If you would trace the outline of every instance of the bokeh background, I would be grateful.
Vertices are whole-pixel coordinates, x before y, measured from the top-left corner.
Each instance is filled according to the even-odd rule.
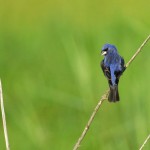
[[[86,124],[89,117],[101,96],[108,87],[107,82],[99,66],[100,62],[103,58],[100,54],[101,47],[106,43],[111,43],[116,45],[119,52],[127,62],[131,57],[150,32],[150,1],[146,0],[144,1],[128,0],[124,1],[92,0],[77,0],[73,1],[65,0],[26,0],[4,1],[2,0],[0,6],[0,76],[2,80],[5,107],[10,145],[12,150],[68,150],[72,149]],[[121,79],[119,87],[121,102],[114,104],[105,101],[96,116],[93,123],[80,148],[82,150],[129,150],[138,149],[150,132],[150,100],[149,83],[150,69],[149,67],[150,61],[149,57],[150,43],[148,43],[124,74]],[[2,124],[0,120],[0,150],[5,149],[5,145]],[[150,149],[150,142],[145,145],[146,150]]]

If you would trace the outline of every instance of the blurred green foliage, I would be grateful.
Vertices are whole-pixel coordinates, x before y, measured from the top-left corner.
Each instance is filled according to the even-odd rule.
[[[128,61],[149,33],[150,25],[149,1],[128,1],[111,1],[103,0],[99,1],[79,0],[74,1],[64,0],[58,0],[44,1],[40,0],[14,1],[10,0],[8,1],[1,1],[0,10],[0,74],[2,81],[5,107],[10,144],[11,149],[18,150],[67,150],[72,149],[76,141],[80,135],[90,115],[101,96],[108,87],[107,82],[99,66],[100,61],[103,59],[100,55],[100,50],[104,43],[111,43],[116,45],[120,54],[123,56],[126,62]],[[138,149],[150,132],[150,98],[149,85],[150,67],[149,50],[150,44],[148,43],[143,50],[124,74],[121,79],[119,87],[121,101],[115,104],[104,102],[93,123],[80,148],[82,150],[96,150],[100,149],[105,150],[127,150]],[[2,122],[0,124],[0,149],[5,149]],[[145,149],[150,149],[150,144],[146,143]]]

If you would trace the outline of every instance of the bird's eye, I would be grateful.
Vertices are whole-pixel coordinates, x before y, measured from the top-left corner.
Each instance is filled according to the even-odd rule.
[[[103,50],[106,51],[107,53],[108,49],[107,47],[106,49]]]

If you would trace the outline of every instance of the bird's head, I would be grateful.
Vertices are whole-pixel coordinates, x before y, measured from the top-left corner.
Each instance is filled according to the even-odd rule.
[[[106,55],[110,54],[117,53],[117,50],[115,46],[110,44],[105,44],[102,49],[101,54],[102,55],[106,56]]]

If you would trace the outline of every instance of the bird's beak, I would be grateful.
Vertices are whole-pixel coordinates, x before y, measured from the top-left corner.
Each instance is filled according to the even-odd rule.
[[[102,51],[101,54],[103,56],[107,54],[107,52],[106,51]]]

